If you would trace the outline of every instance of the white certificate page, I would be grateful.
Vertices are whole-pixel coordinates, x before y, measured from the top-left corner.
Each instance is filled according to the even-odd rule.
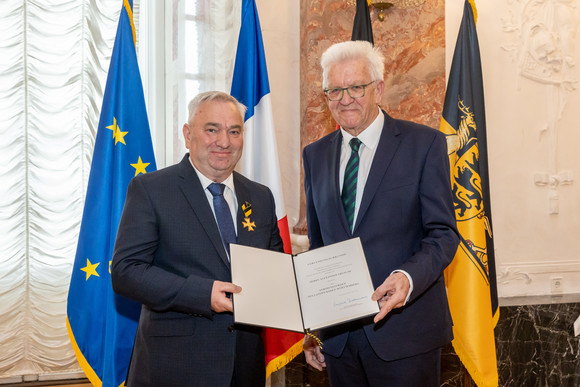
[[[305,329],[314,330],[375,314],[379,312],[378,302],[370,300],[374,290],[361,243],[359,237],[299,254],[293,260]]]
[[[300,332],[304,332],[292,260],[292,255],[235,244],[230,244],[231,260],[232,282],[242,287],[242,292],[233,295],[234,316],[236,323],[243,323]]]

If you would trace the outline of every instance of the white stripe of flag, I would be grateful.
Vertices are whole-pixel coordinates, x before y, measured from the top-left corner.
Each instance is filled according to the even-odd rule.
[[[276,138],[274,127],[267,70],[259,21],[254,0],[244,0],[242,6],[242,20],[233,76],[231,94],[248,108],[245,119],[244,138],[244,151],[237,168],[240,173],[249,178],[269,187],[275,198],[278,223],[286,252],[291,253],[290,239],[282,188]]]

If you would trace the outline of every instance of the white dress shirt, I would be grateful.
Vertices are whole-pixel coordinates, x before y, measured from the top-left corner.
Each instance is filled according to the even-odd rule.
[[[237,236],[237,225],[236,216],[238,207],[237,198],[235,194],[235,190],[233,178],[233,174],[231,174],[222,182],[226,187],[223,194],[224,198],[228,204],[231,213],[235,231]],[[215,216],[215,212],[213,204],[213,196],[207,187],[214,182],[201,173],[193,164],[190,159],[191,164],[197,174],[205,193],[207,199],[214,215],[217,224],[217,219]]]
[[[379,113],[374,121],[361,133],[356,137],[361,141],[361,145],[359,149],[359,167],[357,181],[357,186],[355,206],[353,222],[353,228],[356,221],[364,189],[375,153],[377,148],[384,123],[384,116],[379,109]],[[340,193],[342,190],[344,179],[344,173],[351,154],[350,140],[354,137],[349,133],[341,128],[343,139],[341,150],[339,177]]]
[[[359,151],[359,165],[353,225],[353,230],[356,222],[365,186],[381,135],[384,124],[384,116],[378,107],[379,112],[377,116],[371,124],[356,137],[362,142]],[[340,192],[342,192],[344,177],[344,173],[351,153],[350,140],[354,137],[341,127],[341,131],[343,138],[341,149],[339,177],[339,182]],[[396,270],[392,273],[401,272],[408,278],[410,286],[408,294],[405,301],[407,304],[413,289],[413,281],[409,273],[403,270]]]

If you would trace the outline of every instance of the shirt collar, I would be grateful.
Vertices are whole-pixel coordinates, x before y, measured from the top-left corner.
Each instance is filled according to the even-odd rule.
[[[366,147],[373,151],[377,147],[384,124],[384,116],[378,107],[379,113],[373,122],[364,130],[360,133],[357,137],[362,143]],[[354,136],[353,136],[341,127],[341,131],[343,138],[343,145],[347,145]]]
[[[215,183],[213,181],[207,177],[197,169],[191,161],[191,159],[189,159],[191,165],[197,174],[203,188],[206,189],[211,183]],[[233,173],[231,173],[223,182],[222,180],[222,184],[226,185],[232,192],[235,192],[234,188]]]

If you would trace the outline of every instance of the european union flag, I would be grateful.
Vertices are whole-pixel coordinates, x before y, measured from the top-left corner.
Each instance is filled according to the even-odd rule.
[[[110,265],[117,231],[129,182],[136,175],[153,171],[156,167],[135,47],[135,33],[131,0],[125,0],[120,15],[105,91],[96,139],[77,249],[68,296],[67,313],[67,327],[70,339],[81,367],[93,385],[117,387],[124,384],[140,312],[140,305],[116,295],[111,288]]]

